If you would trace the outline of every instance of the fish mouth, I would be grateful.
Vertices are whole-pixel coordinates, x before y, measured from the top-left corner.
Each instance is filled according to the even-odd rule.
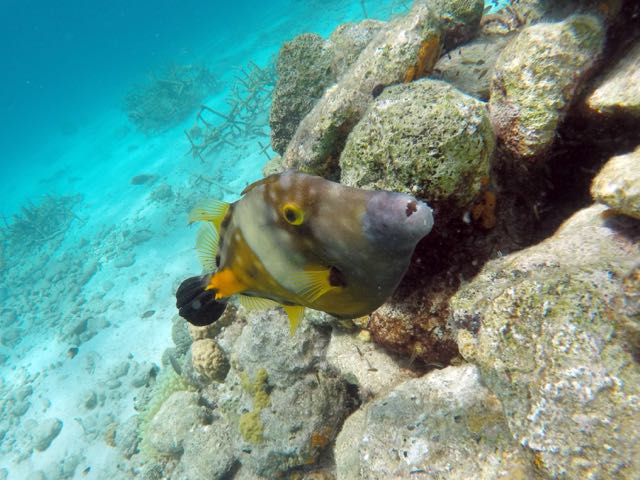
[[[416,234],[419,234],[421,238],[430,232],[433,226],[433,212],[427,203],[418,200],[411,197],[406,201],[405,212],[406,219],[404,224],[409,228],[417,230]]]
[[[434,224],[433,212],[427,203],[407,194],[391,192],[379,191],[372,196],[367,205],[367,209],[363,219],[363,229],[365,234],[373,243],[401,249],[414,248],[418,241],[430,232]]]

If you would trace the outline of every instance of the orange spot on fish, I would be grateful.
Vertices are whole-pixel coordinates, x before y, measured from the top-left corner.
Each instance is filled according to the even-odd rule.
[[[247,286],[241,282],[231,269],[225,269],[212,276],[210,281],[205,290],[216,290],[215,298],[218,299],[224,298],[246,290]]]

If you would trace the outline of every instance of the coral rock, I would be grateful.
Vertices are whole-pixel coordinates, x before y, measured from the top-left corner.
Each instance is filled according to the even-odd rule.
[[[596,205],[575,213],[553,236],[539,244],[487,263],[477,277],[458,291],[451,301],[454,322],[458,327],[458,345],[463,356],[480,367],[484,384],[501,400],[510,429],[516,440],[530,452],[538,469],[550,478],[637,478],[640,474],[640,404],[634,400],[640,397],[640,367],[637,361],[638,303],[630,302],[623,278],[629,279],[629,285],[638,285],[628,274],[640,261],[639,234],[636,221],[624,216],[613,217],[604,215],[605,207]]]
[[[331,69],[333,54],[329,43],[317,34],[305,33],[284,44],[279,53],[277,64],[278,80],[274,91],[270,116],[271,136],[272,147],[276,152],[283,153],[287,145],[294,133],[301,119],[309,112],[328,86],[334,83],[336,78]]]
[[[172,319],[172,331],[171,329],[172,339],[178,356],[184,355],[188,350],[192,342],[191,332],[186,325],[190,325],[177,315]]]
[[[485,36],[450,51],[439,59],[435,67],[433,78],[441,79],[454,86],[463,92],[484,101],[488,101],[490,89],[490,80],[493,75],[493,70],[499,54],[508,42],[509,36]]]
[[[194,369],[200,374],[210,380],[223,381],[228,369],[228,364],[224,354],[216,342],[210,338],[194,341],[191,347],[191,358]]]
[[[114,441],[121,454],[127,459],[132,457],[137,451],[140,439],[138,433],[139,426],[138,421],[138,416],[135,415],[128,418],[127,420],[120,424],[115,432],[115,436]]]
[[[327,352],[327,361],[330,366],[340,373],[349,383],[358,387],[359,395],[364,398],[380,395],[400,383],[412,378],[414,374],[408,369],[402,367],[402,361],[385,352],[378,346],[370,342],[364,343],[360,341],[353,335],[333,329],[331,339]]]
[[[333,51],[332,70],[336,79],[340,78],[357,59],[362,51],[379,31],[384,27],[385,23],[374,20],[368,19],[361,22],[353,23],[348,23],[339,25],[329,38]]]
[[[446,304],[445,297],[451,293],[428,291],[417,292],[404,298],[399,299],[395,296],[372,314],[368,325],[374,341],[388,349],[414,359],[418,359],[427,364],[446,365],[458,355],[454,331],[447,325],[445,312],[437,310]],[[429,296],[430,307],[425,306],[428,302],[423,297],[426,292]]]
[[[561,22],[553,23],[542,23],[525,28],[500,54],[492,77],[489,107],[492,121],[497,135],[514,156],[527,158],[536,157],[546,152],[552,144],[559,124],[562,120],[578,89],[587,77],[603,49],[604,29],[599,17],[588,15],[575,15]]]
[[[198,403],[198,395],[192,392],[179,391],[174,393],[164,401],[162,405],[151,421],[145,434],[149,445],[158,453],[166,455],[180,456],[183,452],[183,446],[185,441],[190,435],[192,429],[207,422],[207,412]]]
[[[637,41],[626,55],[611,68],[598,83],[595,89],[588,97],[586,102],[589,109],[596,113],[603,114],[612,114],[621,113],[631,115],[635,117],[640,117],[640,41]]]
[[[500,403],[492,393],[481,384],[477,366],[465,365],[433,372],[420,378],[406,381],[385,395],[375,399],[347,419],[336,441],[335,452],[338,479],[372,478],[408,478],[413,477],[459,479],[534,478],[534,472],[516,443],[512,441]]]
[[[614,157],[609,160],[594,179],[591,188],[592,195],[595,200],[608,206],[617,212],[640,219],[640,146],[635,151],[627,154]]]
[[[363,188],[383,189],[416,193],[430,201],[446,201],[460,207],[466,207],[480,190],[482,178],[489,175],[489,162],[495,142],[489,118],[484,104],[441,81],[425,79],[405,85],[400,85],[387,88],[372,104],[361,121],[349,136],[340,160],[342,183]]]
[[[476,14],[479,6],[481,12],[483,1],[449,0],[437,3],[438,9],[432,7],[425,1],[416,1],[408,14],[385,25],[364,49],[356,61],[334,86],[330,87],[299,125],[283,156],[283,162],[286,167],[295,167],[303,171],[330,177],[337,177],[337,160],[346,138],[353,127],[362,117],[377,91],[386,86],[424,76],[431,71],[439,54],[448,23],[445,19],[458,19],[452,23],[455,29],[459,22],[477,25],[480,17]]]
[[[230,371],[225,383],[221,386],[218,401],[222,413],[232,427],[232,438],[241,463],[249,471],[266,478],[276,478],[296,467],[313,464],[332,441],[346,412],[346,384],[325,366],[324,358],[329,339],[329,332],[316,330],[306,321],[302,322],[294,336],[290,336],[287,316],[275,311],[250,313],[247,317],[247,324],[234,345]]]
[[[221,421],[216,421],[212,424],[198,427],[184,440],[184,453],[178,465],[171,476],[171,480],[221,480],[225,478],[230,478],[230,473],[236,461],[232,446],[230,434],[228,425]]]

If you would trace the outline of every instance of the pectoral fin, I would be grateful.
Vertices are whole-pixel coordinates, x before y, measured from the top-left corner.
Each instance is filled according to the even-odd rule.
[[[313,302],[328,292],[336,287],[331,284],[331,268],[318,268],[311,267],[301,272],[294,273],[292,276],[295,286],[295,292],[309,303]]]

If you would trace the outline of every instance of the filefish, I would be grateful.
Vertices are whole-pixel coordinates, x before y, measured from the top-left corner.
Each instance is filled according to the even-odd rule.
[[[366,190],[349,187],[318,177],[289,170],[279,174],[271,175],[248,186],[239,200],[231,204],[211,199],[196,207],[189,216],[190,222],[201,221],[203,226],[197,234],[196,251],[206,274],[189,278],[182,282],[176,293],[177,307],[181,316],[194,325],[207,325],[217,321],[224,312],[228,298],[237,294],[240,304],[250,309],[263,309],[281,306],[289,316],[292,335],[306,307],[326,312],[338,318],[356,318],[374,311],[392,294],[406,272],[416,245],[433,227],[432,209],[424,202],[404,193]]]

